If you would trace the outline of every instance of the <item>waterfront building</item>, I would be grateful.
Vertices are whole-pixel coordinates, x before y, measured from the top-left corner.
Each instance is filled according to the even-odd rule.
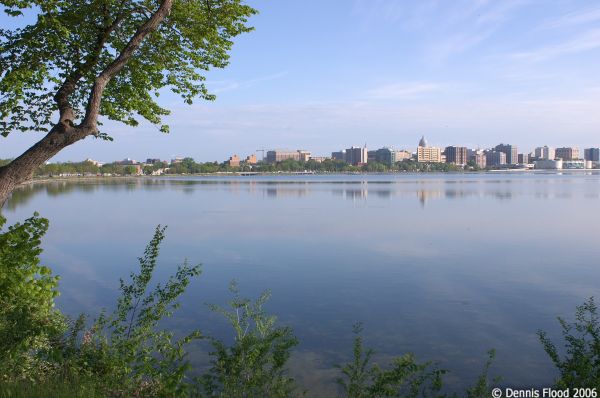
[[[266,161],[268,163],[273,163],[280,162],[285,160],[290,159],[298,161],[307,161],[310,157],[310,152],[303,150],[290,151],[288,150],[272,150],[267,152]]]
[[[564,160],[563,163],[563,169],[585,169],[586,167],[585,160]]]
[[[325,156],[311,156],[309,160],[313,161],[317,163],[321,163],[329,159],[331,159]]]
[[[562,148],[557,148],[555,152],[555,158],[559,158],[563,160],[576,160],[580,159],[580,153],[579,148],[573,147],[560,147]]]
[[[345,161],[350,164],[355,165],[359,165],[368,163],[368,152],[366,146],[362,147],[356,147],[352,147],[345,150]]]
[[[596,162],[600,162],[600,148],[587,148],[585,149],[584,150],[584,159],[588,161]]]
[[[480,150],[473,150],[469,156],[469,161],[474,161],[475,165],[482,169],[485,169],[487,165],[486,153],[484,151]]]
[[[432,147],[429,146],[424,136],[423,135],[419,142],[417,150],[417,161],[420,162],[434,163],[438,163],[442,162],[442,156],[440,148]]]
[[[495,147],[495,151],[504,153],[506,156],[506,164],[518,164],[518,151],[517,147],[513,145],[504,144],[500,144]]]
[[[240,159],[237,154],[235,154],[229,158],[226,162],[227,165],[231,167],[239,167],[240,165]]]
[[[145,163],[149,165],[157,164],[158,163],[162,163],[162,161],[160,159],[156,158],[147,158]]]
[[[529,162],[529,155],[527,154],[519,154],[518,157],[518,163],[521,164],[528,164]]]
[[[410,159],[412,158],[412,153],[408,151],[404,150],[395,150],[394,153],[395,162],[398,162]]]
[[[547,146],[542,146],[544,147],[539,147],[535,148],[534,153],[536,160],[542,160],[546,159],[546,160],[550,159],[551,160],[555,159],[555,149]]]
[[[176,157],[173,159],[171,159],[171,164],[175,164],[182,163],[182,162],[184,158],[182,157]]]
[[[558,170],[563,168],[563,160],[561,159],[541,159],[534,162],[534,167],[535,169],[539,169]]]
[[[253,154],[248,156],[247,156],[245,160],[244,159],[244,163],[251,165],[257,164],[257,158],[255,154]]]
[[[345,161],[346,157],[346,155],[345,150],[340,150],[342,151],[332,152],[331,158],[334,160],[338,160]]]
[[[485,152],[486,160],[486,165],[490,167],[495,167],[505,165],[507,164],[507,157],[506,153],[499,151],[494,150],[490,150]]]
[[[446,158],[445,161],[447,163],[451,163],[464,166],[468,161],[468,151],[466,147],[450,146],[445,148],[444,153]]]

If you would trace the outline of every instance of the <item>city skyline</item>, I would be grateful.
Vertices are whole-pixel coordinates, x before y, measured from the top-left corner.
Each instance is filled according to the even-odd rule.
[[[296,3],[289,1],[273,3],[255,0],[248,2],[262,12],[251,21],[257,30],[236,40],[229,67],[207,74],[207,88],[218,96],[215,103],[198,102],[189,107],[167,91],[161,96],[163,104],[174,111],[166,120],[171,126],[171,134],[165,135],[143,122],[137,129],[106,121],[102,130],[115,138],[113,143],[88,139],[60,153],[53,161],[92,158],[114,159],[152,155],[167,158],[185,154],[204,161],[226,158],[231,155],[231,144],[235,141],[237,153],[252,153],[263,147],[311,148],[314,153],[326,154],[341,141],[361,145],[366,140],[370,147],[394,146],[400,148],[413,146],[414,136],[426,135],[433,146],[443,146],[447,143],[475,148],[496,146],[497,136],[522,148],[534,148],[541,141],[550,146],[597,146],[600,117],[596,111],[600,98],[600,79],[594,67],[600,62],[600,30],[595,26],[600,19],[600,6],[591,1],[548,1],[542,7],[529,0],[485,1],[461,1],[450,4],[427,1],[401,4],[390,0],[368,2],[364,0]],[[15,134],[1,140],[0,158],[15,157],[39,138],[40,134]],[[31,16],[15,19],[0,15],[0,25],[10,27],[17,23],[26,23]],[[305,27],[308,20],[312,27],[308,32]]]

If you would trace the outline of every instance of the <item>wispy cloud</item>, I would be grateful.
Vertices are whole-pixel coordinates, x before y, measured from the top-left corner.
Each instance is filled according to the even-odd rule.
[[[219,81],[211,81],[207,82],[207,86],[217,86],[210,91],[216,94],[229,91],[248,88],[252,87],[260,83],[264,82],[278,79],[283,77],[287,75],[287,71],[282,71],[271,75],[264,76],[242,81],[231,80]]]
[[[397,83],[389,84],[377,87],[368,91],[366,96],[372,99],[412,99],[418,96],[428,93],[436,92],[441,90],[442,86],[436,83],[428,82],[409,82],[407,83]]]
[[[533,51],[516,53],[512,55],[513,58],[527,61],[536,62],[552,58],[558,57],[562,55],[577,53],[592,50],[600,47],[600,29],[592,29],[568,41],[561,43],[544,47]]]
[[[586,24],[598,21],[600,20],[600,7],[595,7],[597,8],[592,8],[578,11],[566,14],[561,17],[552,20],[545,23],[541,25],[540,29],[550,29],[566,27]]]
[[[430,60],[440,62],[455,55],[463,53],[480,45],[491,37],[507,23],[518,9],[528,4],[529,0],[507,0],[500,2],[491,2],[487,0],[469,1],[462,6],[457,6],[456,10],[449,14],[444,25],[440,29],[441,39],[431,46],[429,53]]]

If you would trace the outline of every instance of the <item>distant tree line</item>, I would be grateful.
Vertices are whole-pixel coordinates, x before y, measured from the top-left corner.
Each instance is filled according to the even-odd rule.
[[[232,167],[225,162],[221,163],[215,162],[197,162],[190,156],[177,163],[157,162],[151,165],[141,164],[141,174],[152,175],[160,170],[165,174],[204,174],[234,172],[299,172],[308,171],[317,173],[402,172],[447,172],[469,170],[475,171],[480,170],[475,164],[468,164],[466,168],[448,163],[420,163],[413,160],[404,160],[393,165],[377,162],[370,162],[366,164],[354,166],[342,160],[328,159],[322,162],[317,162],[313,160],[301,161],[290,159],[275,163],[242,164],[237,167]],[[81,162],[50,163],[40,166],[33,175],[40,177],[67,175],[119,175],[124,176],[140,174],[138,165],[130,165],[117,162],[104,164],[100,166],[90,161]],[[0,165],[9,163],[11,159],[0,159]]]

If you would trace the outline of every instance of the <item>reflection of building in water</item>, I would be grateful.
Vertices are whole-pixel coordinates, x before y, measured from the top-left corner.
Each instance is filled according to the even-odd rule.
[[[368,190],[365,186],[365,188],[345,189],[345,195],[346,199],[357,200],[366,200],[368,197]]]
[[[443,194],[441,190],[428,190],[422,189],[417,191],[417,196],[423,208],[428,200],[442,197]]]
[[[306,196],[309,192],[309,188],[299,188],[277,187],[271,187],[266,189],[267,196],[272,198],[283,197],[301,197]]]

